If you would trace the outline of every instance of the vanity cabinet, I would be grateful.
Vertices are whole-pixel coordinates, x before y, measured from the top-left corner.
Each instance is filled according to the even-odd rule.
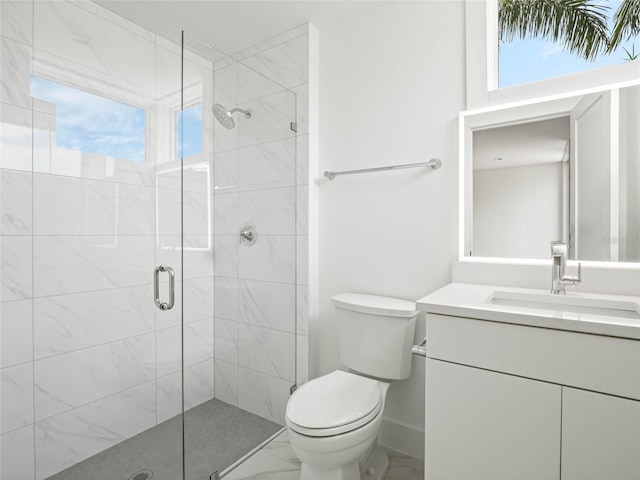
[[[640,480],[640,402],[571,388],[563,387],[562,400],[562,480]]]
[[[561,387],[550,384],[435,360],[427,359],[426,375],[428,380],[426,395],[427,412],[425,429],[427,454],[425,465],[425,479],[430,480],[531,480],[558,480],[560,470],[560,409]]]
[[[435,314],[427,314],[427,330],[425,480],[542,480],[551,479],[574,480],[640,480],[640,341],[636,340]]]

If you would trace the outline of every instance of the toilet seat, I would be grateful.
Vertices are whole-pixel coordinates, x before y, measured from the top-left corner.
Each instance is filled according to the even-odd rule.
[[[383,404],[383,397],[378,381],[350,373],[337,370],[327,375],[315,379],[301,386],[294,394],[287,405],[286,422],[291,429],[303,435],[318,437],[325,437],[353,431],[372,421],[381,412]]]

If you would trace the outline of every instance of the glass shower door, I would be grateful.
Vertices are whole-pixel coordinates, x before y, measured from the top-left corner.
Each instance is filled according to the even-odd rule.
[[[184,336],[184,435],[186,480],[206,480],[215,472],[223,476],[244,457],[283,429],[286,403],[296,380],[296,256],[298,244],[296,214],[296,95],[261,73],[184,34],[184,144],[193,149],[183,157],[184,191],[185,291]],[[201,123],[188,119],[192,112],[200,115]],[[203,298],[216,300],[204,306]]]
[[[94,478],[149,480],[182,478],[183,463],[182,422],[183,291],[182,258],[182,140],[177,134],[182,102],[182,33],[158,22],[158,30],[144,29],[91,2],[43,1],[2,2],[2,14],[16,30],[2,30],[2,65],[11,65],[11,82],[3,82],[2,191],[2,340],[20,345],[20,355],[2,356],[2,479],[64,480]],[[6,131],[20,132],[20,138],[5,135]],[[11,150],[21,156],[6,156]]]

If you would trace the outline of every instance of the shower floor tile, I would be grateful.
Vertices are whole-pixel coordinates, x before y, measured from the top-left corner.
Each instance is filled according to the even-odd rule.
[[[209,480],[209,475],[215,470],[222,471],[280,430],[282,426],[214,398],[186,412],[184,416],[186,469],[186,480]],[[48,480],[178,480],[182,478],[182,416],[177,416],[122,442],[46,479]],[[153,472],[152,477],[147,472]]]

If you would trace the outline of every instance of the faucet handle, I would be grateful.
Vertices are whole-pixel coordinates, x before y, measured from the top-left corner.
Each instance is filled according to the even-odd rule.
[[[581,284],[582,279],[581,276],[581,263],[578,263],[578,269],[577,276],[565,276],[564,279],[565,281],[569,282],[573,285],[577,285]]]

